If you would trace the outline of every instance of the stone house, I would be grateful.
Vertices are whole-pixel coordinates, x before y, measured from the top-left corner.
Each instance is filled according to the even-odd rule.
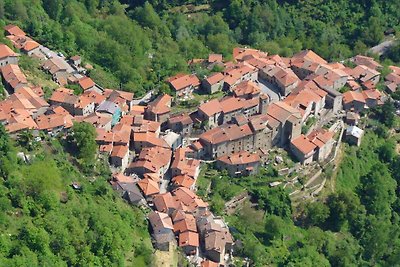
[[[218,158],[216,163],[217,167],[221,170],[227,170],[231,177],[238,176],[248,176],[257,173],[260,162],[259,156],[255,153],[251,154],[245,151],[232,154],[223,156]]]
[[[224,83],[224,75],[221,73],[214,73],[202,81],[202,87],[207,93],[212,94],[221,91]]]
[[[192,133],[193,127],[193,120],[188,114],[184,113],[183,114],[177,115],[169,118],[168,121],[168,129],[170,129],[175,132],[184,136],[188,136]]]
[[[123,169],[125,169],[128,164],[129,156],[129,150],[128,146],[124,145],[116,145],[118,146],[113,146],[113,148],[110,157],[110,164],[116,167],[120,167]]]
[[[12,50],[6,45],[4,44],[0,44],[0,67],[2,67],[11,64],[18,64],[18,54],[16,53]]]

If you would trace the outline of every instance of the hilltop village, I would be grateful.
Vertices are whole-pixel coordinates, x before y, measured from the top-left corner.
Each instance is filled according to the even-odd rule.
[[[383,104],[386,99],[400,87],[400,67],[390,66],[391,72],[384,79],[384,90],[376,88],[381,79],[382,66],[372,58],[360,55],[354,57],[345,62],[328,62],[309,49],[288,58],[249,48],[234,48],[232,61],[225,61],[222,55],[212,54],[206,59],[193,59],[188,64],[198,64],[209,70],[221,70],[203,78],[194,73],[180,73],[164,81],[170,87],[171,95],[154,90],[142,98],[135,98],[133,93],[104,88],[86,75],[91,65],[83,66],[80,56],[74,56],[67,59],[63,54],[55,52],[35,41],[17,26],[7,25],[4,30],[15,50],[40,60],[43,71],[49,73],[59,87],[46,98],[42,86],[30,84],[18,64],[20,55],[5,44],[0,44],[0,61],[2,81],[6,90],[4,100],[0,102],[0,121],[11,135],[17,137],[22,131],[31,130],[39,137],[38,131],[53,136],[66,134],[75,122],[87,122],[96,128],[99,153],[108,158],[113,173],[109,183],[128,203],[150,208],[148,218],[155,248],[168,251],[171,246],[179,246],[192,262],[200,266],[223,266],[229,262],[235,242],[225,221],[211,212],[208,203],[196,194],[196,181],[204,164],[212,162],[217,169],[226,171],[232,178],[256,174],[260,169],[271,163],[269,156],[271,149],[279,148],[284,149],[304,168],[313,163],[321,164],[334,158],[336,149],[343,139],[354,145],[359,145],[364,131],[357,125],[365,110]],[[198,95],[204,96],[197,107],[181,108]],[[78,87],[80,92],[66,87],[70,85]]]

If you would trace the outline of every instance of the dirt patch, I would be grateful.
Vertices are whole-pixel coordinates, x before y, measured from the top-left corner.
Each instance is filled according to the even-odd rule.
[[[169,251],[164,251],[156,250],[154,256],[154,266],[157,267],[176,267],[178,263],[178,257],[177,253],[176,245],[171,245]]]

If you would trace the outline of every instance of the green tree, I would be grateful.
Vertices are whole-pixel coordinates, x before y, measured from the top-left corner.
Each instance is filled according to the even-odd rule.
[[[97,150],[97,145],[95,140],[96,136],[96,132],[94,127],[91,124],[84,122],[80,123],[74,123],[70,137],[70,140],[74,145],[77,150],[77,154],[78,158],[82,160],[85,165],[90,165],[94,163],[95,157]]]

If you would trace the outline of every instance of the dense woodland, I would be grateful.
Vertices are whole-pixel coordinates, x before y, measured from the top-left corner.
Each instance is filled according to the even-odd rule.
[[[152,248],[145,218],[141,211],[126,204],[113,191],[107,181],[110,175],[105,163],[91,160],[91,172],[85,172],[86,160],[94,158],[95,150],[90,147],[95,141],[90,132],[84,133],[92,125],[76,124],[73,130],[75,137],[68,142],[56,139],[48,139],[43,145],[35,140],[30,132],[23,132],[15,143],[8,136],[3,126],[0,126],[0,266],[150,266],[152,261]],[[80,149],[74,153],[64,153],[65,150],[74,151],[75,142],[80,142]],[[71,186],[74,181],[81,188],[74,190]],[[24,152],[27,157],[17,156],[17,152]]]
[[[89,62],[94,63],[97,67],[89,74],[99,83],[108,88],[120,88],[142,94],[148,89],[161,85],[165,78],[180,71],[188,71],[186,61],[193,58],[204,58],[211,52],[221,53],[229,59],[232,49],[236,45],[248,45],[285,56],[289,56],[302,49],[312,49],[325,58],[334,60],[347,58],[356,53],[364,53],[368,47],[378,44],[384,37],[384,31],[388,29],[399,29],[400,2],[396,0],[351,1],[347,0],[332,1],[314,0],[279,0],[186,1],[152,0],[148,1],[106,0],[0,0],[0,19],[18,24],[41,43],[70,55],[80,54]],[[398,53],[392,59],[399,60]]]
[[[391,28],[399,31],[400,0],[341,0],[335,1],[313,0],[278,0],[187,1],[153,0],[147,1],[82,0],[0,0],[0,17],[2,26],[11,22],[19,25],[39,42],[68,55],[81,54],[85,61],[95,66],[90,75],[97,83],[110,88],[119,88],[141,94],[155,87],[162,86],[165,78],[180,71],[188,71],[186,61],[193,58],[204,58],[211,52],[222,53],[228,60],[235,45],[248,45],[287,57],[302,49],[308,48],[331,60],[344,59],[356,53],[364,53],[368,47],[375,45],[384,38],[384,31]],[[25,133],[14,143],[0,127],[0,266],[151,266],[151,245],[143,213],[123,203],[106,182],[110,172],[95,160],[93,130],[87,125],[76,125],[73,130],[76,134],[65,139],[46,140],[45,145],[32,141],[30,132]],[[245,206],[240,213],[227,218],[233,228],[233,233],[242,245],[235,250],[237,256],[250,258],[257,267],[271,264],[282,266],[394,266],[400,262],[400,157],[396,151],[397,137],[388,134],[395,124],[393,107],[390,103],[372,113],[374,120],[368,122],[370,127],[361,148],[348,147],[336,178],[333,192],[318,201],[293,209],[287,193],[281,189],[272,189],[266,186],[268,179],[278,174],[272,168],[255,177],[250,177],[237,181],[225,176],[212,177],[212,194],[208,197],[215,213],[222,213],[223,203],[246,188],[258,205],[257,209]],[[396,45],[387,56],[399,63],[400,45]],[[35,156],[27,163],[17,156],[19,150]],[[82,190],[73,190],[69,184],[77,180],[82,186]]]

